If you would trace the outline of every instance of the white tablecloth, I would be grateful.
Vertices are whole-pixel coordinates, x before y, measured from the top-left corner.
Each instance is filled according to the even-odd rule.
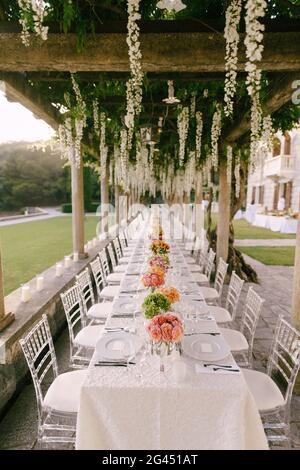
[[[297,220],[292,218],[260,214],[256,214],[253,225],[269,229],[276,232],[287,233],[297,233]]]
[[[86,379],[81,392],[80,405],[77,421],[76,449],[113,450],[137,450],[242,449],[268,449],[267,442],[259,414],[252,396],[241,373],[200,373],[195,369],[197,361],[184,356],[180,359],[186,363],[186,375],[184,380],[177,382],[172,377],[172,363],[168,365],[165,373],[161,373],[154,359],[144,368],[143,377],[137,377],[133,368],[117,367],[97,367],[93,365],[97,358],[96,352],[91,362]],[[203,331],[219,331],[216,321],[199,321],[196,326]],[[114,326],[133,323],[132,319],[111,317],[109,321]],[[142,317],[138,324],[138,334],[145,334]],[[225,361],[235,364],[231,354]]]

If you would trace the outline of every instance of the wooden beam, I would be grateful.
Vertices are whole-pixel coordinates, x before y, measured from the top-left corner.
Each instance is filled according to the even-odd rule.
[[[129,71],[128,48],[125,34],[105,33],[87,37],[85,49],[80,53],[76,51],[77,39],[76,34],[49,34],[48,40],[42,43],[37,37],[32,38],[30,47],[26,48],[22,43],[18,33],[0,33],[0,71],[70,71],[125,72]],[[142,65],[145,72],[191,72],[216,73],[224,71],[225,61],[225,41],[222,34],[214,33],[199,32],[194,33],[146,33],[141,35],[141,47],[143,55]],[[287,33],[266,33],[264,39],[264,52],[261,67],[263,71],[300,71],[300,32],[289,32]],[[244,47],[242,47],[239,56],[238,70],[243,71],[245,67],[245,60]],[[243,44],[243,35],[241,35],[241,44]]]
[[[292,99],[292,94],[295,90],[291,87],[295,81],[295,80],[299,80],[299,74],[295,73],[291,73],[282,77],[268,94],[268,98],[263,105],[263,111],[265,115],[273,113],[279,109],[289,101]],[[251,124],[249,118],[243,118],[234,123],[222,140],[221,147],[224,148],[229,144],[231,144],[235,142],[251,129]]]
[[[57,129],[59,124],[61,121],[61,115],[57,109],[49,103],[47,103],[43,97],[29,84],[22,74],[18,73],[6,73],[4,76],[0,73],[0,79],[4,81],[5,87],[4,91],[8,100],[18,102],[31,111],[34,115],[43,120],[54,129]]]

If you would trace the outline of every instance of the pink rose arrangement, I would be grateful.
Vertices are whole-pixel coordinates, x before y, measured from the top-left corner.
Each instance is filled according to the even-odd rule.
[[[183,324],[179,317],[171,313],[167,313],[162,315],[158,315],[153,318],[147,327],[149,335],[154,342],[176,343],[180,342],[182,338],[184,333]]]
[[[149,263],[150,266],[153,267],[158,267],[164,270],[165,271],[167,271],[169,267],[169,260],[167,256],[168,255],[160,255],[162,256],[157,255],[150,258]]]
[[[149,272],[151,271],[147,272],[142,276],[141,281],[144,286],[145,287],[150,288],[159,287],[163,285],[165,281],[164,276],[156,272]]]

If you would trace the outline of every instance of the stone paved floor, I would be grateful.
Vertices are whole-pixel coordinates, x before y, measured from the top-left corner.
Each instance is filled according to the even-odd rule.
[[[254,368],[264,372],[271,344],[274,328],[278,317],[281,313],[290,319],[293,268],[288,267],[266,266],[257,261],[247,257],[249,261],[259,274],[260,284],[255,285],[255,289],[265,300],[254,343]],[[36,405],[33,385],[29,382],[0,423],[0,449],[36,449]],[[292,403],[291,420],[293,448],[300,449],[300,389],[299,395],[293,397]],[[68,371],[69,351],[68,334],[65,330],[55,344],[59,365],[59,372]],[[244,301],[249,285],[248,283],[243,290],[241,305]]]

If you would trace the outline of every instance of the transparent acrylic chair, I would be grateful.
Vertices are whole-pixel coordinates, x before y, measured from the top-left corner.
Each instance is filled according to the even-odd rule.
[[[292,326],[281,316],[278,320],[276,327],[273,343],[267,366],[267,374],[258,371],[246,369],[242,369],[244,376],[260,412],[266,433],[269,442],[275,444],[282,443],[288,447],[290,444],[290,407],[293,390],[300,367],[300,332]]]
[[[214,315],[214,317],[217,323],[224,323],[228,325],[229,323],[234,321],[236,317],[237,308],[239,301],[244,282],[233,270],[231,277],[229,285],[226,299],[225,308],[218,306],[210,306],[210,314]]]
[[[214,287],[207,287],[205,286],[201,287],[201,291],[204,298],[207,303],[219,304],[221,297],[226,274],[227,273],[228,265],[222,258],[220,258],[218,264],[216,275],[214,283]]]
[[[38,441],[40,444],[57,442],[64,443],[75,443],[76,421],[77,412],[79,407],[80,392],[86,376],[86,370],[82,370],[67,372],[59,375],[56,357],[52,338],[46,314],[41,319],[25,337],[20,340],[20,344],[24,353],[32,378],[36,394],[38,413]],[[51,385],[47,388],[47,383],[52,375],[53,379]]]

